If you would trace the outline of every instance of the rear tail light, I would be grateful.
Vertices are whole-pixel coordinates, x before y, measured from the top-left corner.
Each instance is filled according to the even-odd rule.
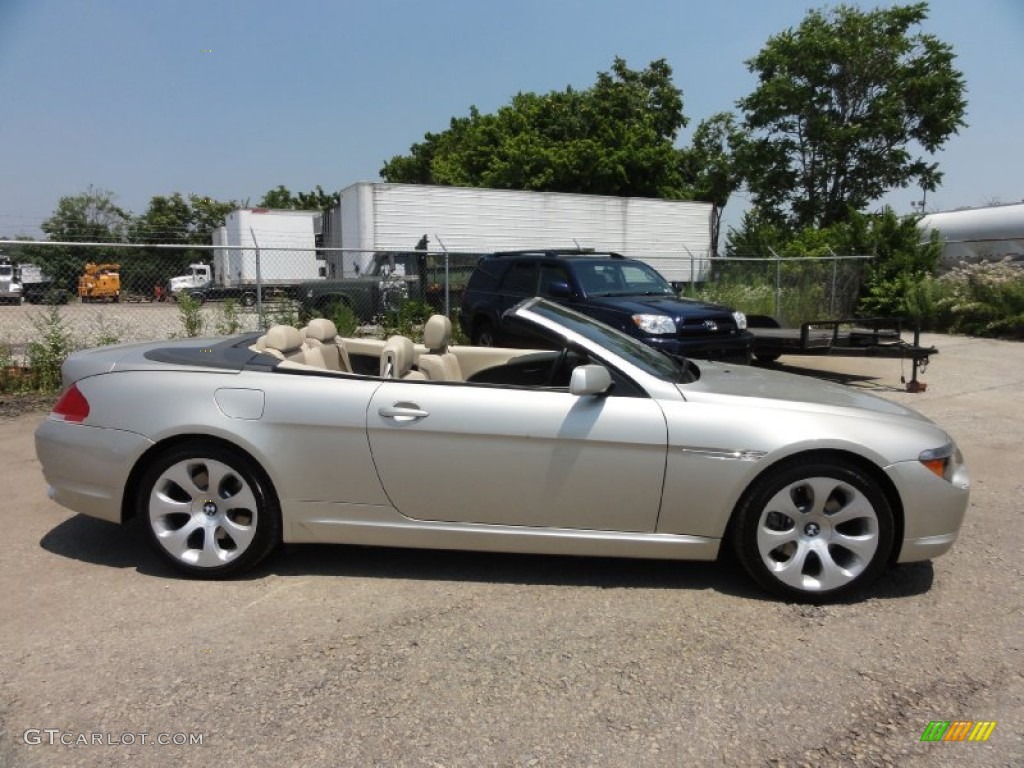
[[[62,419],[67,422],[81,423],[88,417],[90,410],[89,403],[76,385],[72,384],[61,396],[53,409],[51,415]]]

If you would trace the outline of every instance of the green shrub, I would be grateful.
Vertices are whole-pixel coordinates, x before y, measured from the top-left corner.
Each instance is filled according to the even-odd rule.
[[[1024,338],[1024,269],[1005,258],[1002,262],[988,262],[968,265],[963,264],[938,279],[942,287],[936,291],[934,316],[944,326],[935,329],[988,337]]]
[[[359,325],[359,320],[357,315],[348,303],[340,300],[331,303],[325,309],[323,316],[333,322],[337,329],[339,335],[343,337],[348,337],[355,336]]]
[[[218,310],[215,328],[217,334],[225,336],[233,335],[239,333],[242,329],[242,323],[238,303],[235,299],[226,299]]]
[[[408,300],[401,305],[397,311],[389,312],[385,315],[381,323],[381,333],[385,339],[393,335],[401,335],[419,339],[421,335],[423,326],[427,320],[434,312],[433,308],[424,301]]]
[[[40,340],[29,343],[28,350],[29,380],[32,388],[41,392],[54,392],[59,390],[61,385],[61,366],[67,358],[76,348],[72,335],[66,324],[58,306],[52,305],[41,315],[33,318],[33,324]]]
[[[199,337],[205,332],[206,320],[202,313],[202,303],[190,295],[184,292],[177,295],[177,303],[180,320],[186,337]]]

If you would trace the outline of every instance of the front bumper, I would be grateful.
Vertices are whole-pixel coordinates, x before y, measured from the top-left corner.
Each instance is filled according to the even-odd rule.
[[[754,336],[748,332],[740,331],[733,335],[704,338],[654,337],[641,337],[640,341],[673,357],[680,357],[748,363],[752,358]]]
[[[122,500],[129,473],[137,460],[153,443],[144,436],[130,432],[68,423],[50,416],[40,424],[35,433],[36,454],[42,466],[44,477],[50,486],[50,496],[57,503],[78,513],[117,523],[122,522]]]
[[[889,466],[886,471],[898,490],[903,503],[904,536],[897,559],[901,563],[932,559],[948,551],[956,541],[969,501],[969,486],[966,481],[960,486],[935,476],[918,461],[903,462]]]

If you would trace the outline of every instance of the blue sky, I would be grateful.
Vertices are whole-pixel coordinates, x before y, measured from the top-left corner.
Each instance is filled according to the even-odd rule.
[[[692,125],[715,112],[729,109],[755,85],[744,64],[772,34],[799,23],[806,10],[826,3],[785,0],[723,0],[713,3],[684,0],[518,0],[504,3],[484,0],[272,1],[0,0],[0,234],[34,234],[62,196],[77,194],[91,185],[113,191],[122,207],[141,214],[151,196],[179,191],[254,202],[279,183],[294,191],[339,189],[359,180],[375,180],[383,162],[475,105],[487,113],[506,103],[516,92],[588,87],[618,54],[637,70],[658,57],[669,61]],[[1016,0],[934,0],[925,30],[952,44],[969,88],[968,126],[938,158],[946,175],[943,186],[928,198],[929,210],[1024,200],[1020,136],[1024,122],[1024,4]],[[895,191],[886,201],[906,212],[921,190]],[[737,221],[745,201],[737,196],[726,211],[727,221]]]

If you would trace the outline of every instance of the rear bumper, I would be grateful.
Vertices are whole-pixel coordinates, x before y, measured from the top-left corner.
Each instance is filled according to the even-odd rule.
[[[117,523],[122,522],[122,499],[128,476],[138,457],[153,444],[150,440],[136,433],[69,423],[48,417],[35,431],[36,454],[42,466],[44,477],[50,486],[50,497],[59,504],[78,513]]]

